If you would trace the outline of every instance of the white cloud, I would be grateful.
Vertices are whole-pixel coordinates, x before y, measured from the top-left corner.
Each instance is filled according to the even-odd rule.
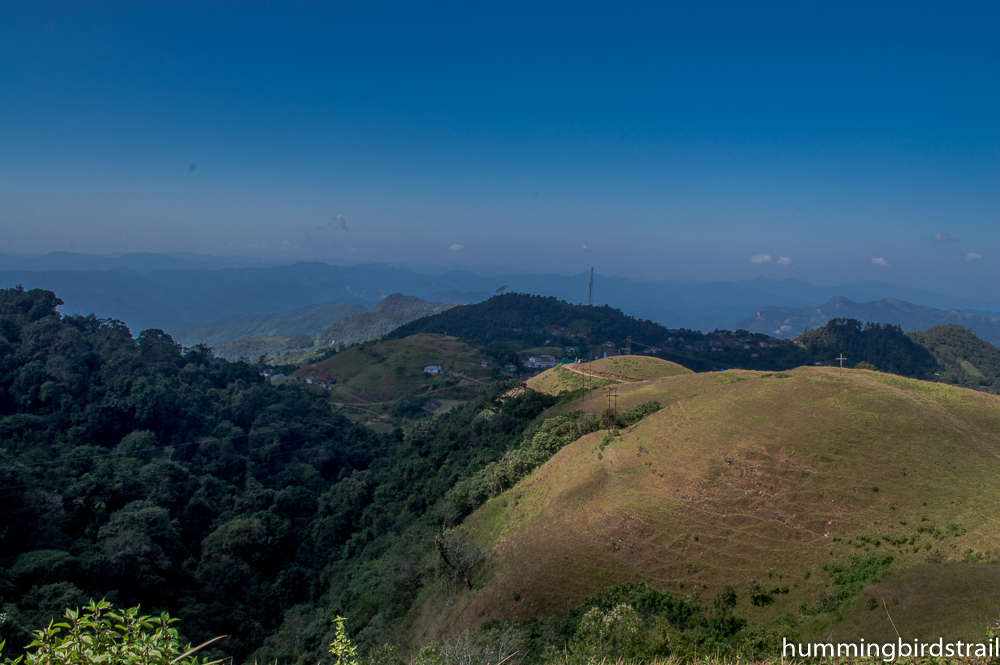
[[[937,233],[932,236],[932,239],[938,242],[949,242],[955,240],[950,234],[944,233]]]
[[[969,252],[965,254],[965,261],[969,262],[982,259],[984,257],[980,254],[975,252]]]
[[[789,258],[791,257],[784,256],[780,256],[777,262],[778,264],[783,265],[788,265],[793,261]]]
[[[751,257],[751,261],[755,263],[759,263],[768,262],[772,259],[771,255],[767,254],[758,254]]]
[[[463,249],[462,245],[455,243],[457,244],[452,244],[449,249],[452,251],[458,251]]]
[[[884,267],[889,267],[889,262],[883,258],[880,257],[876,258],[872,258],[871,261],[872,264]]]
[[[583,244],[581,246],[584,251],[588,250],[587,249],[587,245]]]

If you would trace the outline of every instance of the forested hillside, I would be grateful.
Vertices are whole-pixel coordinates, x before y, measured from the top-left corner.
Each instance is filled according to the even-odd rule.
[[[218,361],[205,348],[183,349],[160,330],[146,330],[134,339],[122,323],[89,316],[61,317],[56,310],[61,301],[49,291],[0,290],[0,593],[6,619],[0,626],[0,640],[15,650],[30,641],[26,630],[43,627],[64,608],[102,597],[180,616],[186,639],[196,642],[223,634],[231,635],[217,651],[242,662],[257,650],[267,662],[317,658],[330,640],[330,619],[337,613],[350,615],[352,630],[370,644],[389,640],[424,584],[440,575],[432,537],[455,515],[440,499],[457,481],[499,458],[551,399],[530,391],[503,399],[511,385],[487,385],[463,409],[413,429],[378,435],[333,413],[325,391],[298,384],[271,386],[249,364]],[[392,575],[370,577],[373,569],[393,569]]]
[[[856,319],[835,318],[829,321],[825,326],[805,332],[797,337],[796,341],[805,346],[817,357],[829,363],[839,354],[844,356],[849,367],[861,362],[868,363],[881,371],[933,381],[939,364],[930,351],[906,335],[899,326],[889,324],[863,323]]]
[[[558,326],[566,329],[564,336],[582,335],[594,342],[611,341],[622,344],[629,335],[648,344],[665,343],[668,337],[675,333],[651,321],[626,316],[619,310],[606,305],[589,307],[570,304],[552,297],[515,293],[510,293],[492,298],[482,303],[458,307],[432,317],[422,319],[396,329],[392,334],[393,338],[405,337],[419,332],[445,334],[480,340],[485,343],[518,341],[532,345],[541,344],[554,333],[544,330],[548,326]],[[691,338],[702,337],[700,332],[683,330]]]
[[[956,324],[951,324],[920,331],[907,333],[908,337],[930,351],[940,364],[938,380],[943,382],[993,393],[1000,393],[1000,350],[992,344],[977,337],[972,330]]]

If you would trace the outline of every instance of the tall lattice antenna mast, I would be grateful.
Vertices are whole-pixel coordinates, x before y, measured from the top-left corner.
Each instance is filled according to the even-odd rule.
[[[591,271],[588,295],[588,306],[592,305],[593,280],[593,268],[592,266]]]

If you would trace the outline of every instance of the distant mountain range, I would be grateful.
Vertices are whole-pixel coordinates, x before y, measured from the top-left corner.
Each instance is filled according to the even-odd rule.
[[[906,331],[917,331],[948,324],[957,324],[970,328],[979,338],[1000,346],[1000,317],[988,317],[952,309],[944,310],[921,306],[893,299],[885,299],[874,302],[858,303],[843,297],[833,297],[818,307],[763,307],[754,314],[735,323],[733,329],[742,329],[788,339],[793,338],[805,330],[824,325],[832,318],[847,318],[898,325]]]
[[[184,326],[170,330],[174,339],[188,346],[201,343],[212,346],[215,354],[228,360],[243,358],[254,359],[263,355],[273,358],[289,352],[330,349],[330,344],[359,341],[385,334],[417,319],[436,314],[455,307],[456,303],[429,303],[419,298],[395,293],[376,303],[370,312],[358,304],[341,304],[317,308],[301,308],[297,317],[274,318],[242,325]],[[233,317],[222,321],[238,320],[243,317]]]
[[[241,338],[252,337],[313,335],[348,316],[369,312],[364,306],[354,303],[343,303],[324,306],[307,306],[286,314],[274,313],[268,314],[263,320],[245,321],[262,315],[251,314],[229,317],[207,325],[189,325],[173,328],[169,332],[176,341],[186,346],[201,344],[212,346],[222,345]]]
[[[469,304],[483,301],[503,286],[512,291],[554,296],[572,303],[586,303],[589,270],[575,275],[512,274],[484,277],[465,270],[435,271],[431,274],[378,263],[338,266],[318,262],[286,264],[248,257],[209,257],[190,255],[134,254],[109,257],[54,252],[43,257],[0,255],[0,288],[22,283],[26,288],[52,289],[67,303],[60,311],[91,313],[121,320],[137,331],[149,328],[171,329],[191,325],[216,325],[226,317],[248,317],[245,323],[280,318],[304,307],[320,308],[348,302],[368,307],[395,292],[416,296],[431,302],[454,302]],[[894,298],[930,308],[966,310],[989,317],[991,312],[1000,309],[1000,302],[980,302],[877,282],[818,287],[798,280],[685,281],[681,280],[645,281],[594,275],[594,305],[608,304],[633,316],[658,322],[667,327],[705,330],[731,327],[765,307],[798,308],[838,296],[861,302]]]

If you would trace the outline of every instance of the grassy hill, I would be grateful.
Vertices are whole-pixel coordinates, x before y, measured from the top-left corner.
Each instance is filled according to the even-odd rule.
[[[608,375],[628,381],[637,381],[675,376],[693,374],[691,370],[672,362],[653,357],[635,356],[621,356],[600,359],[580,365],[583,370],[601,375]]]
[[[617,383],[619,381],[598,377],[590,378],[579,372],[572,370],[565,365],[560,364],[529,379],[525,384],[532,389],[547,394],[557,396],[566,394],[576,390],[598,388]]]
[[[654,357],[633,356],[603,358],[592,362],[569,365],[558,365],[528,380],[527,385],[534,390],[552,395],[560,395],[584,388],[594,389],[622,381],[638,381],[687,374],[692,374],[691,370],[677,364]]]
[[[619,385],[619,410],[655,400],[664,408],[612,439],[603,432],[592,433],[567,446],[516,486],[485,504],[466,521],[467,530],[491,551],[473,591],[461,594],[450,607],[427,600],[412,630],[426,636],[447,627],[450,633],[494,619],[520,619],[564,613],[595,591],[623,581],[642,581],[683,596],[697,590],[708,599],[730,584],[740,593],[738,612],[754,621],[807,611],[800,630],[829,632],[836,623],[838,637],[869,636],[867,622],[850,620],[871,603],[863,598],[837,607],[840,588],[824,565],[849,565],[852,557],[891,555],[901,583],[918,578],[926,589],[954,589],[945,604],[977,606],[976,615],[940,630],[976,630],[1000,612],[1000,597],[982,598],[980,583],[990,580],[994,566],[957,564],[960,560],[1000,562],[999,486],[992,481],[1000,469],[1000,402],[992,395],[870,371],[805,367],[783,374],[742,371],[677,376]],[[939,637],[912,633],[931,624],[931,602],[898,593],[894,613],[907,616],[910,637]],[[607,405],[604,400],[592,399],[556,406],[548,415],[580,409],[597,414]],[[770,591],[758,606],[748,602],[751,588]]]
[[[499,372],[495,366],[485,368],[480,365],[486,359],[474,348],[459,338],[422,334],[401,339],[356,345],[324,361],[303,367],[291,376],[304,379],[319,372],[333,376],[337,381],[331,392],[335,399],[351,402],[367,403],[392,401],[408,395],[461,395],[474,390],[477,383],[491,379]],[[425,373],[423,368],[430,365],[442,366],[444,373],[436,375]]]

